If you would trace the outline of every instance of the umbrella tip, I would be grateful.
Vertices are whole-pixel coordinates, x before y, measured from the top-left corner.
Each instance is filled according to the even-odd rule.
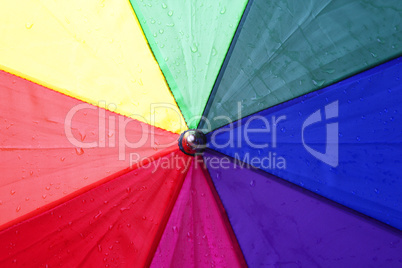
[[[190,129],[182,133],[179,139],[179,147],[181,151],[188,155],[190,155],[194,156],[195,154],[202,153],[203,151],[206,147],[207,140],[205,135],[202,131],[194,129]]]

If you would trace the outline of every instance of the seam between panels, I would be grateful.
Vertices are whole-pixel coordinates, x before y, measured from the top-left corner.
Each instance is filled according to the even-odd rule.
[[[29,82],[30,83],[37,85],[53,92],[59,95],[61,95],[78,101],[92,106],[98,109],[102,109],[115,115],[124,117],[125,119],[129,119],[151,127],[157,129],[170,133],[170,134],[179,136],[180,134],[173,132],[170,130],[159,127],[146,122],[141,121],[128,116],[118,112],[110,110],[97,104],[96,103],[96,102],[87,98],[81,98],[74,96],[69,95],[64,93],[60,91],[58,87],[53,87],[50,85],[45,84],[47,83],[41,83],[35,82],[33,78],[32,78],[33,80],[29,79],[32,77],[27,78],[24,78],[21,73],[12,69],[8,70],[4,70],[0,63],[0,71],[13,76],[19,79],[21,79]],[[14,72],[18,73],[19,74],[14,74]]]
[[[361,69],[357,71],[341,77],[335,80],[331,83],[327,85],[321,87],[290,99],[265,108],[244,116],[224,125],[218,127],[214,129],[207,133],[208,134],[228,126],[231,125],[235,127],[242,123],[242,120],[266,110],[270,110],[273,109],[273,111],[278,111],[278,109],[289,107],[291,105],[299,98],[304,98],[309,99],[315,96],[314,94],[321,94],[327,91],[332,89],[332,86],[340,83],[347,82],[347,80],[355,76],[360,74],[371,70],[379,66],[387,63],[402,57],[402,52],[396,55],[385,59],[367,67]],[[283,105],[285,107],[279,107]]]
[[[363,213],[359,211],[344,204],[329,198],[327,196],[321,195],[309,189],[303,187],[296,183],[273,174],[269,172],[259,168],[255,167],[250,164],[239,159],[211,148],[206,149],[212,154],[218,155],[220,157],[226,157],[230,160],[233,165],[240,166],[236,163],[243,165],[239,168],[245,168],[262,176],[266,177],[266,173],[267,174],[273,177],[271,179],[280,184],[288,187],[290,186],[295,187],[295,190],[315,199],[323,199],[319,202],[323,202],[322,200],[334,207],[338,208],[358,216],[369,220],[375,223],[379,226],[381,226],[390,230],[393,232],[400,233],[401,230],[396,227],[389,225],[384,222]],[[209,174],[208,167],[207,169]]]
[[[1,232],[31,218],[35,217],[48,211],[83,194],[108,182],[126,174],[132,171],[140,168],[145,165],[149,164],[178,150],[176,145],[167,148],[163,150],[155,157],[152,156],[145,159],[147,161],[142,161],[136,165],[132,168],[128,167],[117,172],[93,183],[85,186],[76,191],[69,194],[63,197],[37,209],[19,217],[7,223],[0,226],[0,232]]]
[[[207,181],[207,183],[210,188],[212,194],[220,212],[223,218],[226,229],[231,241],[233,244],[234,250],[238,259],[239,262],[241,263],[242,267],[248,267],[247,264],[244,253],[241,248],[240,244],[235,233],[232,225],[228,217],[227,212],[224,206],[219,194],[213,181],[211,175],[203,157],[202,158],[202,162],[203,160],[202,166],[202,170]]]
[[[147,45],[150,50],[155,61],[156,62],[163,77],[166,85],[169,90],[172,97],[181,114],[186,125],[187,129],[189,129],[188,123],[184,115],[183,110],[189,110],[185,103],[184,99],[180,91],[178,90],[173,91],[173,89],[179,89],[176,82],[168,67],[164,62],[163,56],[158,47],[159,46],[154,46],[148,41],[153,39],[150,35],[150,30],[147,24],[146,20],[144,16],[140,10],[138,3],[135,2],[135,0],[129,1],[131,0],[127,0],[132,8],[134,15],[145,38]],[[171,81],[169,85],[168,79]],[[145,23],[141,23],[142,20]],[[179,105],[179,102],[183,104]],[[181,105],[183,108],[182,110]]]
[[[219,86],[232,55],[233,51],[245,22],[254,0],[249,0],[247,4],[244,9],[243,13],[233,37],[222,64],[217,77],[214,84],[204,108],[203,112],[202,117],[198,124],[197,129],[199,129],[203,127],[202,121],[207,115],[212,105],[213,100],[218,90]],[[211,129],[208,133],[212,131]]]
[[[164,227],[159,230],[161,232],[156,234],[155,238],[152,245],[152,249],[148,255],[145,263],[145,267],[150,267],[155,256],[156,252],[163,237],[163,235],[167,227],[170,217],[175,206],[178,198],[182,190],[183,186],[184,183],[187,177],[188,173],[190,169],[193,165],[194,157],[191,161],[191,163],[186,171],[183,175],[182,180],[169,205],[168,211],[165,211],[167,217],[163,217],[166,218],[162,223],[162,220],[159,226]]]

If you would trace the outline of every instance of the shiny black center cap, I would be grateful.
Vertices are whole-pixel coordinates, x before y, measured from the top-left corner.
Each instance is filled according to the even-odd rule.
[[[198,153],[200,153],[205,149],[207,140],[205,135],[202,131],[196,130],[188,130],[184,132],[180,135],[179,142],[179,147],[181,151],[188,155],[194,155]]]

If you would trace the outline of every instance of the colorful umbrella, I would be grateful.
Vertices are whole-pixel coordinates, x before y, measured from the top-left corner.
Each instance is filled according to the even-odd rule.
[[[402,177],[400,172],[402,155],[402,83],[402,1],[311,1],[281,0],[197,1],[95,0],[79,1],[24,0],[3,2],[0,12],[0,249],[0,267],[244,267],[402,267]]]

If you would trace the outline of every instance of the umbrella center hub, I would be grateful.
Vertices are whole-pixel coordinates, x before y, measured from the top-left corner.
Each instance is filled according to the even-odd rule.
[[[186,131],[182,133],[179,139],[179,147],[183,153],[190,155],[194,155],[198,153],[200,153],[205,149],[207,140],[205,135],[202,131],[198,130],[191,129]]]

